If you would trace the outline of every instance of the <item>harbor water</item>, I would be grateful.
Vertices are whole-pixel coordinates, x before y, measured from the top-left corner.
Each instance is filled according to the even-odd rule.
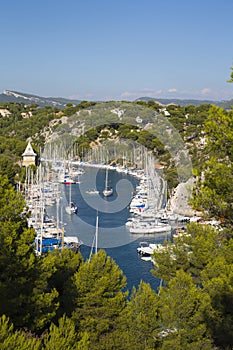
[[[81,253],[85,259],[89,258],[91,249],[96,246],[96,218],[98,212],[98,249],[105,249],[106,253],[114,260],[127,278],[127,289],[131,292],[133,286],[137,288],[141,280],[150,284],[155,291],[160,284],[160,280],[153,276],[151,272],[153,268],[152,262],[143,261],[137,253],[137,248],[141,241],[153,243],[160,243],[167,239],[171,239],[171,234],[167,233],[144,235],[140,235],[130,234],[125,224],[130,215],[129,204],[134,195],[136,187],[140,181],[136,177],[110,170],[108,174],[109,184],[114,190],[112,197],[105,198],[101,195],[105,185],[105,169],[97,169],[93,167],[84,167],[85,173],[77,178],[77,183],[70,185],[60,184],[61,197],[59,203],[59,213],[62,223],[64,221],[66,236],[77,236],[83,243],[80,248]],[[65,210],[69,196],[69,186],[72,186],[72,200],[78,204],[78,215],[68,215]],[[55,206],[47,208],[49,214],[55,216],[58,210]],[[94,190],[100,194],[89,192]]]

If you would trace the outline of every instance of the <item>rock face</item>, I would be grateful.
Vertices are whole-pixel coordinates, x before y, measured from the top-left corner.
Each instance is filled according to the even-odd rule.
[[[61,108],[65,108],[67,103],[77,104],[81,102],[80,100],[73,100],[65,98],[48,97],[44,97],[35,95],[29,93],[25,93],[8,90],[4,90],[0,95],[0,103],[3,102],[9,102],[18,103],[22,102],[25,104],[30,105],[31,103],[35,103],[42,107],[48,106]]]
[[[170,198],[169,203],[170,209],[174,212],[178,214],[186,216],[190,216],[190,217],[195,215],[195,211],[193,210],[189,204],[192,195],[192,191],[194,183],[194,179],[190,178],[187,182],[183,183],[180,183],[176,188],[172,197]]]

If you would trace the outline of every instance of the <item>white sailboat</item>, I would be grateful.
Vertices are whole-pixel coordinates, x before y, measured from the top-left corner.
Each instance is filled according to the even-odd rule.
[[[98,236],[99,220],[98,212],[97,210],[96,221],[95,234],[92,245],[90,252],[89,259],[88,258],[89,263],[91,260],[91,258],[93,254],[94,245],[95,247],[95,254],[97,254],[98,248]]]
[[[103,192],[103,195],[106,197],[108,197],[112,195],[113,193],[113,191],[112,186],[111,188],[108,184],[108,167],[106,170],[105,184],[105,188]]]
[[[76,203],[72,201],[71,188],[72,190],[72,184],[70,184],[69,193],[69,202],[67,207],[66,205],[66,210],[67,214],[71,215],[73,214],[77,214],[78,208]]]

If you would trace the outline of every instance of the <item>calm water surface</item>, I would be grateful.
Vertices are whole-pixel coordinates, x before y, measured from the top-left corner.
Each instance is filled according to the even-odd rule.
[[[160,243],[166,239],[170,239],[170,234],[143,235],[134,235],[130,234],[125,226],[125,222],[130,216],[128,204],[139,181],[134,177],[114,171],[108,171],[109,184],[114,188],[114,195],[106,199],[101,195],[90,195],[86,193],[86,190],[95,188],[102,193],[105,183],[105,170],[88,167],[84,167],[85,174],[78,178],[79,183],[72,185],[72,200],[78,204],[78,215],[74,215],[70,216],[66,214],[65,209],[69,196],[69,185],[60,185],[61,193],[61,197],[59,205],[59,210],[62,221],[65,223],[65,231],[67,236],[77,236],[82,240],[83,244],[80,249],[84,259],[88,258],[95,238],[97,209],[99,218],[98,241],[98,248],[102,248],[106,250],[107,254],[113,258],[124,273],[127,279],[127,289],[131,292],[133,285],[137,288],[141,280],[150,284],[155,291],[161,282],[150,273],[153,268],[153,263],[143,261],[137,253],[137,247],[141,241]],[[55,216],[58,211],[55,207],[47,209],[49,213]],[[110,207],[112,212],[108,212]]]

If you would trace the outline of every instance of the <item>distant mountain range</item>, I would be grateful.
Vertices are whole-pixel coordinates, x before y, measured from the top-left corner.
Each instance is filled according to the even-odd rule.
[[[156,102],[163,105],[176,104],[174,105],[184,106],[191,105],[198,106],[202,104],[212,104],[225,108],[229,108],[233,106],[233,99],[227,101],[227,100],[220,101],[208,100],[185,99],[165,99],[149,97],[141,97],[136,100],[136,101],[140,101],[138,100],[145,101],[153,100]]]
[[[15,92],[17,91],[4,90],[2,94],[0,94],[0,103],[5,102],[11,102],[18,103],[22,102],[26,104],[30,104],[35,103],[39,105],[40,107],[49,106],[60,108],[64,108],[65,107],[67,103],[77,104],[81,102],[80,100],[75,100],[63,98],[51,97],[43,97],[27,93]]]
[[[9,90],[4,90],[0,95],[0,103],[5,102],[13,102],[18,103],[22,102],[26,104],[30,104],[35,103],[39,105],[40,107],[49,106],[60,108],[64,108],[67,103],[71,103],[75,105],[81,102],[80,100],[76,100],[58,97],[43,97],[27,93],[18,92]],[[182,106],[191,105],[198,106],[202,104],[213,104],[225,108],[230,108],[233,104],[233,99],[228,101],[217,101],[207,100],[185,99],[164,99],[149,97],[141,97],[135,100],[138,101],[140,100],[145,101],[153,100],[156,102],[165,106],[170,104],[174,104]]]

